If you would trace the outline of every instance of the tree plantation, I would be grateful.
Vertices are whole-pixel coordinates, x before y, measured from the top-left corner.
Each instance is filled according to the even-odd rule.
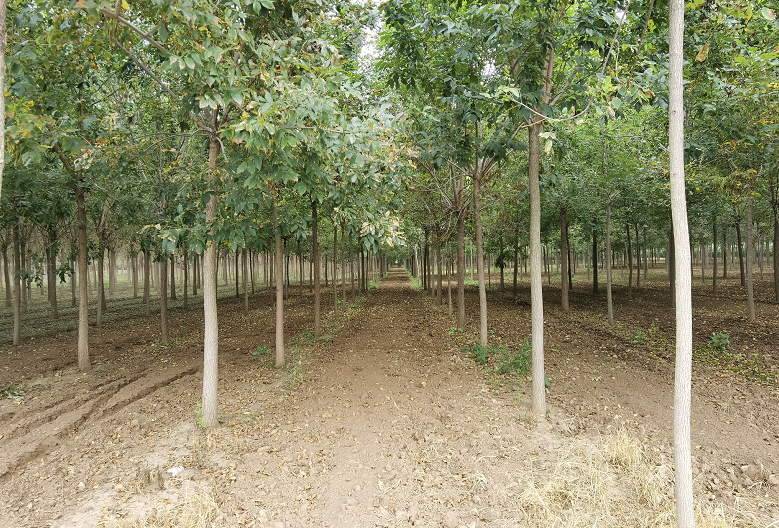
[[[779,83],[779,22],[771,2],[621,0],[476,2],[269,0],[45,0],[30,2],[0,0],[3,146],[0,182],[3,317],[0,321],[0,488],[0,525],[22,527],[503,526],[769,527],[779,523],[779,167],[776,160]]]

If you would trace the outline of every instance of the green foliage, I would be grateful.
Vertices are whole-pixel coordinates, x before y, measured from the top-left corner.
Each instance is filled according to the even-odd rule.
[[[708,348],[715,352],[724,353],[727,349],[730,343],[729,340],[729,335],[724,333],[717,333],[712,335],[712,336],[707,344]]]
[[[270,350],[267,344],[266,345],[262,345],[257,347],[255,351],[251,352],[253,356],[263,357],[269,354]]]
[[[641,330],[637,330],[630,339],[630,343],[640,345],[645,345],[647,342],[647,333]]]
[[[510,347],[505,345],[496,347],[485,347],[479,344],[475,344],[471,346],[462,347],[462,350],[470,354],[476,363],[484,367],[486,371],[502,375],[527,375],[529,371],[531,348],[530,340],[527,340],[514,350]]]
[[[196,406],[195,413],[197,417],[196,422],[197,420],[197,424],[200,428],[204,427],[204,419],[203,414],[202,403],[198,402]]]
[[[22,400],[26,391],[25,387],[12,384],[8,384],[4,389],[0,389],[0,399],[11,399],[18,402]]]

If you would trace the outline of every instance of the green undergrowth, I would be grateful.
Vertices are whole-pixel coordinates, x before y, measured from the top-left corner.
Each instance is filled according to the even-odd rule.
[[[518,376],[523,377],[528,375],[529,371],[531,352],[531,345],[528,339],[520,345],[504,345],[489,347],[485,347],[479,344],[461,347],[461,350],[468,353],[476,363],[484,367],[485,372],[491,375],[508,376]]]
[[[12,384],[10,384],[0,390],[0,399],[11,399],[18,402],[22,400],[26,391],[25,387]]]

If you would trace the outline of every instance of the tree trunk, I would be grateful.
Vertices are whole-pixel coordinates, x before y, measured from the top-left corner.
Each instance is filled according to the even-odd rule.
[[[676,248],[674,235],[674,231],[672,230],[669,237],[668,251],[666,256],[669,279],[669,284],[671,291],[671,303],[673,307],[675,304],[675,297],[674,293],[676,290],[676,257],[675,259]]]
[[[715,295],[717,292],[717,273],[718,269],[717,256],[717,228],[716,217],[713,217],[712,225],[713,227],[713,240],[713,253],[712,251],[713,267],[712,290]],[[779,300],[779,291],[776,291],[777,295],[777,300]],[[775,231],[775,238],[777,235]],[[775,260],[776,258],[776,252],[775,254]]]
[[[546,415],[544,359],[544,337],[543,318],[542,273],[541,218],[540,173],[540,140],[541,124],[536,122],[534,117],[534,122],[529,128],[529,184],[530,206],[530,255],[531,301],[532,392],[531,407],[533,413],[543,419]]]
[[[628,292],[627,296],[628,300],[632,299],[633,268],[632,251],[630,225],[626,222],[627,248],[626,255],[628,268],[629,272],[628,283]]]
[[[741,231],[740,218],[736,223],[737,242],[738,248],[738,254],[740,270],[740,276],[741,286],[746,286],[745,268],[743,250],[743,245]]]
[[[613,267],[611,248],[611,222],[612,198],[610,195],[607,201],[607,209],[606,232],[605,244],[606,262],[606,272],[607,278],[606,289],[607,303],[608,323],[610,327],[614,327],[613,313],[612,290],[612,265]]]
[[[569,312],[569,302],[568,251],[568,236],[567,213],[567,209],[563,206],[560,210],[561,228],[561,251],[562,255],[561,286],[562,308],[565,312]]]
[[[49,291],[49,300],[51,308],[51,317],[55,319],[59,318],[57,296],[57,284],[58,284],[56,272],[57,265],[56,260],[57,253],[56,249],[57,245],[57,232],[53,229],[49,229],[49,243],[47,251]]]
[[[19,245],[20,243],[20,266],[16,270],[22,270],[29,271],[27,268],[27,262],[26,239],[23,232],[22,233],[20,228]],[[28,283],[26,279],[21,282],[21,292],[20,296],[21,302],[21,312],[26,313],[28,308],[27,304],[28,300],[27,292],[28,288]]]
[[[285,364],[284,333],[284,300],[283,296],[284,278],[284,272],[283,268],[284,260],[282,241],[279,223],[279,216],[278,209],[275,197],[274,196],[273,206],[275,237],[276,261],[276,326],[275,337],[276,341],[275,362],[276,368],[281,367]]]
[[[473,179],[473,197],[475,228],[476,247],[477,255],[477,273],[479,288],[480,334],[480,342],[481,346],[486,347],[488,342],[487,312],[487,306],[486,289],[484,273],[484,255],[482,225],[480,205],[480,182],[478,176]]]
[[[513,271],[513,277],[512,296],[515,297],[517,296],[517,282],[519,262],[519,228],[517,228],[514,234],[514,247],[513,245],[514,257],[513,262],[514,266]]]
[[[598,256],[597,237],[595,232],[593,229],[592,238],[592,272],[593,294],[597,296],[599,287],[598,282]]]
[[[748,202],[748,213],[746,239],[746,273],[747,301],[749,321],[754,323],[755,319],[754,284],[753,272],[754,262],[753,218],[754,200],[753,193],[750,191]]]
[[[313,259],[314,283],[314,335],[319,336],[321,332],[321,310],[320,306],[321,298],[321,273],[320,250],[318,238],[318,216],[316,199],[311,201],[312,213],[312,237]]]
[[[440,232],[436,242],[436,260],[438,268],[438,277],[437,298],[437,302],[438,306],[442,306],[443,296],[443,279],[442,260],[441,251]]]
[[[175,251],[170,258],[170,300],[177,300],[176,287],[176,283],[175,272],[176,264]]]
[[[690,268],[689,237],[685,191],[684,156],[683,60],[684,0],[670,0],[669,69],[669,147],[672,221],[676,245],[675,256],[677,266],[676,303],[676,359],[674,413],[674,439],[676,522],[678,528],[691,528],[695,527],[690,432],[692,340],[691,275]]]
[[[459,329],[464,330],[466,317],[465,306],[464,283],[465,277],[465,253],[464,242],[465,220],[464,216],[465,212],[459,209],[457,220],[458,237],[457,244],[457,271],[458,275],[457,292],[457,303],[458,307],[457,326]]]
[[[169,342],[168,319],[168,268],[167,270],[168,260],[164,255],[160,262],[160,286],[159,290],[160,302],[160,314],[161,336],[161,340],[164,344]]]
[[[132,267],[131,274],[132,278],[133,294],[133,298],[138,298],[138,259],[137,254],[130,256],[130,262]]]
[[[349,237],[349,254],[350,270],[351,290],[351,294],[352,302],[356,301],[355,279],[354,260],[353,239],[353,235],[350,230]]]
[[[773,246],[772,250],[773,258],[773,268],[774,290],[776,303],[779,303],[779,207],[774,209],[774,217]]]
[[[3,274],[4,278],[6,302],[5,301],[6,307],[11,307],[13,303],[13,295],[10,277],[9,263],[8,256],[8,244],[2,246],[3,262]]]
[[[14,278],[13,282],[14,294],[13,312],[14,314],[13,337],[12,345],[16,346],[20,345],[21,308],[21,297],[23,293],[21,286],[21,279],[18,272],[21,268],[21,257],[18,220],[13,227],[13,247],[14,269]]]
[[[336,222],[334,219],[333,224],[334,228],[333,253],[333,257],[332,261],[333,265],[332,272],[332,278],[334,301],[334,313],[337,314],[338,312],[338,300],[337,277],[337,267],[338,227]]]
[[[151,271],[150,254],[148,249],[143,251],[144,259],[144,286],[143,297],[145,305],[145,313],[146,317],[151,317],[150,302],[150,281]]]
[[[114,248],[110,247],[108,248],[109,264],[109,298],[113,299],[114,298],[117,279],[117,273],[116,252]]]
[[[186,310],[189,308],[188,303],[188,296],[189,264],[189,260],[188,251],[185,245],[183,249],[183,309]]]
[[[634,224],[635,241],[636,249],[635,247],[636,262],[636,287],[640,289],[641,279],[641,247],[639,233],[638,223]]]
[[[105,249],[101,241],[99,243],[97,265],[96,264],[97,272],[97,297],[96,326],[99,330],[102,328],[102,321],[104,309],[103,305],[104,291],[104,261]]]
[[[217,243],[212,240],[211,244],[207,245],[203,255],[203,300],[204,322],[204,359],[201,424],[205,427],[214,427],[218,425],[218,323],[217,300],[217,277],[216,273]],[[205,218],[207,225],[212,225],[216,218],[218,203],[218,196],[217,187],[219,179],[218,158],[221,146],[218,136],[212,133],[209,138],[209,156],[208,161],[209,173],[208,177],[211,194],[207,205]],[[218,117],[214,111],[209,117],[214,130],[218,129]]]
[[[249,310],[249,300],[248,277],[248,271],[247,252],[245,248],[241,251],[242,263],[242,271],[243,297],[244,297],[243,308],[244,315],[248,316]]]
[[[79,287],[79,315],[78,338],[78,366],[81,371],[88,371],[91,367],[89,355],[88,336],[88,288],[87,279],[88,275],[87,256],[87,244],[85,199],[83,187],[77,184],[76,189],[78,236],[78,265]]]

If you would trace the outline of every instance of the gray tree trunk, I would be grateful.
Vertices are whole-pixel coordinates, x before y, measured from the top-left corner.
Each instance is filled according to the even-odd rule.
[[[690,419],[691,401],[692,327],[690,249],[685,190],[684,159],[683,57],[684,0],[670,0],[669,71],[669,147],[672,220],[676,247],[674,253],[676,269],[676,358],[674,416],[675,493],[676,503],[676,523],[678,528],[693,528],[695,524],[691,456]]]
[[[487,306],[486,289],[484,273],[484,256],[482,226],[480,206],[480,186],[479,177],[473,178],[473,190],[474,194],[473,198],[474,206],[475,232],[477,256],[477,273],[479,288],[480,336],[480,342],[481,346],[486,347],[488,343],[487,310]]]

